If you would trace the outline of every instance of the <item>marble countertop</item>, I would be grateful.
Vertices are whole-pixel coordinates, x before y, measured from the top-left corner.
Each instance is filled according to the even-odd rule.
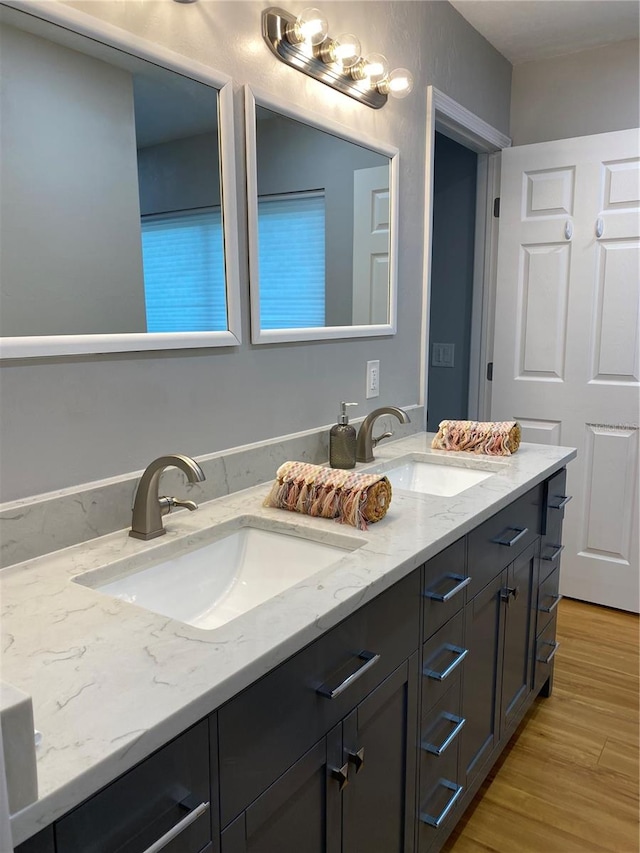
[[[36,728],[43,734],[37,753],[39,800],[11,817],[14,844],[19,844],[94,793],[427,560],[575,457],[575,449],[523,443],[515,456],[499,459],[499,473],[453,497],[437,497],[395,489],[387,517],[363,532],[329,521],[261,507],[271,484],[260,485],[201,505],[196,513],[179,512],[165,519],[167,535],[147,543],[132,538],[123,530],[0,570],[2,613],[2,678],[32,695]],[[298,533],[313,532],[314,538],[329,542],[342,535],[361,540],[363,545],[312,577],[215,630],[200,630],[72,582],[73,577],[113,562],[145,553],[151,559],[168,548],[187,548],[210,526],[248,514],[271,528],[294,526]],[[454,455],[429,449],[432,435],[421,433],[377,447],[375,465],[413,452],[432,453],[452,462]],[[454,454],[458,464],[469,454]]]

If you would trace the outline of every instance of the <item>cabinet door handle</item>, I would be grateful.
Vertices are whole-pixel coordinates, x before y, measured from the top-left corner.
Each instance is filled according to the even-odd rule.
[[[158,853],[185,830],[200,817],[208,811],[210,807],[210,802],[203,802],[191,811],[173,827],[169,830],[155,842],[150,845],[143,853]]]
[[[339,782],[339,790],[342,791],[348,783],[348,772],[349,766],[347,761],[342,767],[338,768],[332,768],[331,773],[332,778]]]
[[[552,613],[557,607],[562,597],[561,595],[555,596],[552,604],[548,607],[540,607],[539,609],[543,612],[548,613]]]
[[[564,508],[568,502],[572,499],[572,496],[558,495],[554,495],[553,498],[558,501],[555,503],[548,502],[547,507],[551,509],[559,510]]]
[[[364,764],[364,757],[365,751],[363,747],[356,751],[352,751],[348,753],[348,761],[354,765],[356,774],[361,770]]]
[[[564,549],[565,545],[554,545],[556,544],[548,546],[554,549],[551,554],[547,556],[541,555],[540,559],[547,561],[553,562],[560,554]]]
[[[438,746],[426,741],[422,743],[422,748],[426,751],[438,756],[442,754],[457,736],[466,722],[466,719],[446,712],[441,716],[455,724],[451,732],[447,735],[444,741]]]
[[[544,664],[548,664],[553,658],[557,652],[559,647],[560,643],[555,641],[545,642],[544,641],[543,645],[549,645],[553,647],[550,653],[546,658],[542,658],[538,657],[537,661]]]
[[[512,588],[508,587],[501,591],[501,600],[506,602],[509,605],[512,599],[516,600],[519,594],[519,587],[516,586]]]
[[[516,535],[509,540],[499,537],[492,540],[493,543],[506,546],[511,547],[528,533],[528,528],[509,527],[505,530],[512,530],[516,531]]]
[[[443,810],[437,818],[423,812],[420,813],[420,820],[425,823],[436,828],[440,826],[445,819],[455,803],[460,796],[463,790],[463,786],[456,784],[445,779],[441,779],[439,784],[443,787],[453,791],[453,793]]]
[[[369,651],[363,650],[358,656],[364,663],[348,676],[336,687],[332,688],[326,683],[317,688],[317,693],[326,698],[332,699],[336,698],[377,663],[380,659],[381,655]]]
[[[442,681],[446,679],[464,659],[468,653],[468,649],[464,649],[454,645],[446,644],[446,648],[456,654],[455,658],[449,666],[444,670],[440,672],[429,668],[426,665],[423,670],[423,674],[438,681]]]
[[[424,596],[439,602],[447,602],[456,595],[470,583],[472,579],[471,577],[465,577],[460,575],[450,574],[447,577],[453,580],[460,581],[450,590],[444,594],[437,593],[429,590],[425,591]]]

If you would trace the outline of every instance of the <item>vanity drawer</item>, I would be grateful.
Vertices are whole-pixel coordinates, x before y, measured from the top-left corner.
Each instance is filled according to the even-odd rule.
[[[425,563],[424,570],[423,597],[423,640],[426,640],[459,611],[465,602],[466,590],[470,580],[466,568],[466,539],[462,538]]]
[[[567,475],[566,467],[548,479],[545,484],[544,507],[541,532],[543,536],[557,536],[560,541],[565,507],[571,498],[567,493],[566,487]]]
[[[419,853],[438,848],[443,837],[458,817],[458,806],[463,790],[459,782],[459,733],[464,723],[459,715],[460,703],[460,684],[451,686],[423,723],[420,754],[419,809],[419,836],[418,847]]]
[[[162,849],[164,853],[199,853],[212,841],[212,813],[217,808],[210,803],[210,784],[209,773],[210,751],[208,720],[204,720],[167,745],[57,822],[55,827],[56,853],[142,853],[168,833],[183,827]]]
[[[417,570],[250,687],[218,711],[220,758],[221,822],[223,828],[272,783],[419,647],[420,570]]]
[[[472,579],[466,591],[468,601],[510,563],[527,547],[534,542],[540,530],[543,496],[543,484],[540,484],[480,525],[468,535],[468,570]]]
[[[423,717],[449,690],[451,686],[460,683],[462,669],[461,665],[467,654],[467,649],[463,647],[463,611],[461,610],[426,643],[423,648],[422,687],[422,711]]]
[[[537,694],[540,690],[553,670],[553,660],[560,644],[555,640],[557,617],[554,612],[551,620],[547,625],[537,636],[534,678],[534,689]]]
[[[539,635],[546,627],[553,618],[557,607],[561,598],[559,594],[559,578],[560,570],[557,566],[539,586],[538,594],[537,613],[537,623],[536,634]]]

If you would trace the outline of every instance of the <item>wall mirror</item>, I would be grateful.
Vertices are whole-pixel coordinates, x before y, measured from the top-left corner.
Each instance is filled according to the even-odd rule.
[[[346,128],[246,87],[245,91],[252,340],[254,344],[395,334],[396,328],[397,175],[398,149],[375,142]]]
[[[227,77],[113,28],[71,8],[51,9],[61,4],[33,3],[27,11],[0,6],[2,143],[0,173],[2,192],[0,215],[0,355],[5,358],[236,345],[240,340],[237,226],[231,81]]]

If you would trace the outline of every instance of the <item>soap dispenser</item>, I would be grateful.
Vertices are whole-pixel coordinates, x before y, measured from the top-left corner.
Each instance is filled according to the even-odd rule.
[[[330,430],[329,449],[329,459],[331,468],[347,469],[354,468],[356,463],[356,430],[349,422],[346,407],[358,405],[356,403],[341,402],[341,410],[338,421]]]

